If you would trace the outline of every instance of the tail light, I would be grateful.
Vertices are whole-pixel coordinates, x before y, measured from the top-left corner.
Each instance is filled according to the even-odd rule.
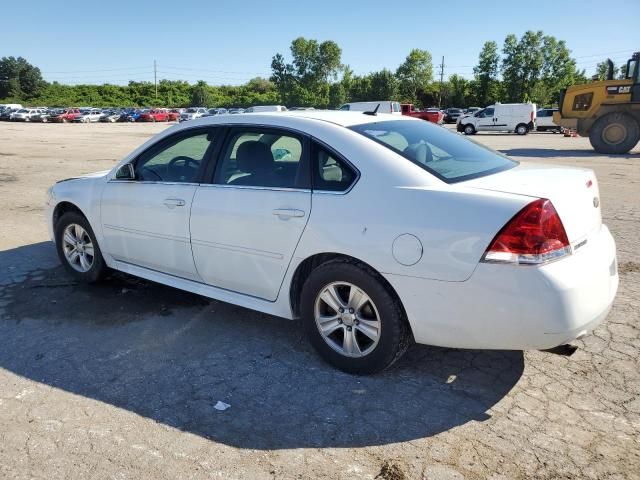
[[[551,201],[547,199],[539,199],[527,205],[519,212],[501,229],[493,240],[482,258],[483,262],[526,264],[541,264],[562,257],[571,253],[571,248],[563,225],[560,218]]]

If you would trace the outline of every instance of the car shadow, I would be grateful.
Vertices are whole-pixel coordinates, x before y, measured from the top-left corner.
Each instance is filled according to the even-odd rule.
[[[541,148],[514,148],[510,149],[499,149],[500,152],[510,156],[536,157],[541,158],[566,157],[593,157],[617,159],[640,159],[640,153],[631,153],[620,155],[610,155],[598,153],[593,150],[565,149]]]
[[[59,265],[52,244],[45,242],[0,252],[0,286],[0,368],[53,387],[122,408],[177,429],[243,449],[275,449],[317,447],[355,447],[387,444],[427,437],[471,421],[484,421],[490,417],[488,411],[513,388],[523,373],[523,352],[457,350],[416,346],[388,371],[368,377],[353,376],[331,369],[316,356],[302,336],[299,322],[287,321],[117,273],[99,285],[76,284]],[[226,411],[213,408],[218,401],[231,405]]]

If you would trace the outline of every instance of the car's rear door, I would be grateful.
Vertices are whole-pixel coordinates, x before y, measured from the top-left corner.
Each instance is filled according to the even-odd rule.
[[[142,153],[134,160],[135,180],[123,180],[111,179],[104,188],[101,203],[101,217],[106,252],[119,261],[194,280],[199,280],[193,259],[190,242],[189,219],[191,204],[207,160],[215,146],[216,132],[215,128],[192,128],[175,133]]]
[[[192,204],[190,229],[193,255],[199,275],[207,284],[248,295],[272,301],[276,299],[290,261],[310,215],[311,205],[310,174],[308,168],[308,138],[286,130],[258,127],[240,126],[229,129],[226,142],[220,153],[212,180],[198,187]]]

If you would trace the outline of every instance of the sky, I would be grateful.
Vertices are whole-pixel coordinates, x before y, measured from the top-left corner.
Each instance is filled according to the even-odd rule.
[[[288,60],[290,42],[299,36],[337,42],[342,50],[342,61],[360,75],[385,68],[395,70],[412,48],[426,49],[432,54],[435,73],[444,55],[445,78],[455,73],[471,78],[481,47],[485,41],[496,40],[500,46],[508,33],[520,36],[527,30],[538,30],[566,41],[580,68],[593,75],[596,63],[609,57],[620,65],[635,51],[640,50],[640,0],[618,0],[611,2],[588,0],[539,0],[535,2],[458,0],[454,1],[324,0],[312,2],[301,0],[218,0],[201,1],[183,0],[93,0],[25,0],[5,2],[0,10],[4,19],[0,44],[0,56],[21,56],[40,68],[46,81],[66,83],[106,83],[125,84],[130,80],[153,80],[155,59],[159,79],[205,80],[210,84],[240,84],[256,76],[269,77],[271,58],[281,52]]]

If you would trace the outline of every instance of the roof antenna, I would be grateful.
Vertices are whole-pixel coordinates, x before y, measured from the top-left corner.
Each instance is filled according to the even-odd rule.
[[[377,112],[380,106],[380,104],[377,104],[377,105],[373,111],[368,111],[362,112],[366,115],[377,116]]]

